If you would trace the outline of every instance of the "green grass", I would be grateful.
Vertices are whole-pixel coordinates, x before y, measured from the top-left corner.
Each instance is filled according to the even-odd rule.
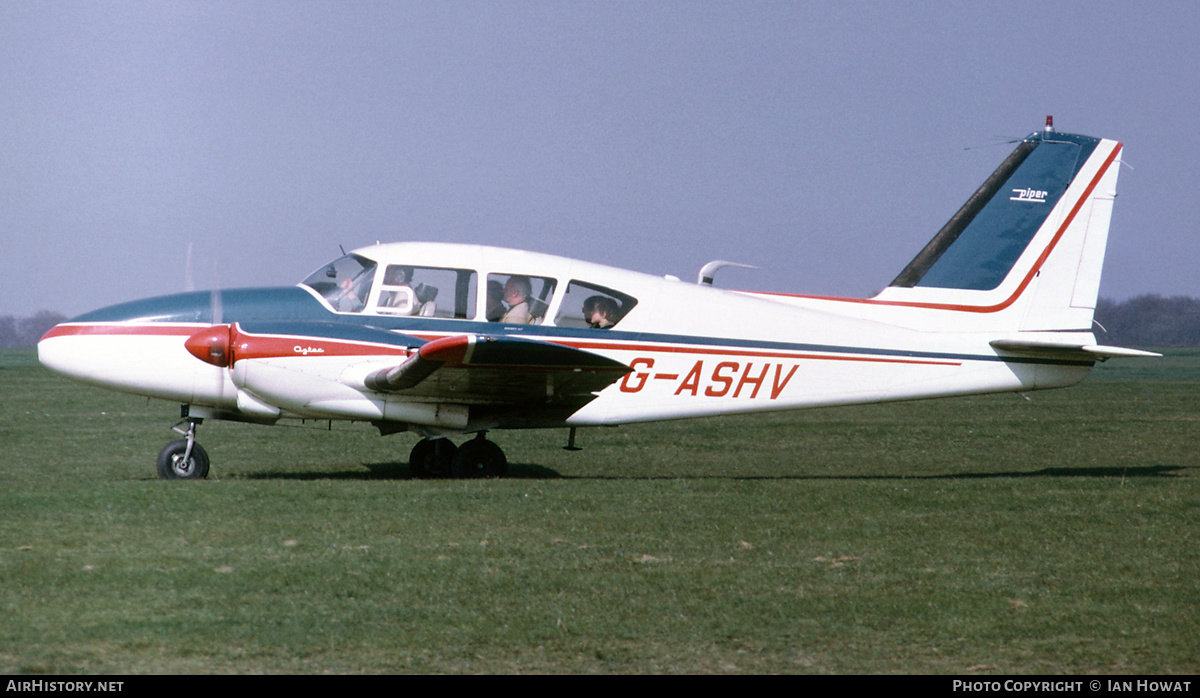
[[[657,672],[1194,673],[1200,670],[1200,480],[1195,446],[1200,432],[1200,351],[1176,351],[1161,361],[1109,361],[1079,386],[1064,391],[862,407],[581,431],[582,452],[563,452],[566,431],[493,433],[509,454],[511,477],[500,481],[411,481],[405,461],[415,438],[354,426],[301,429],[205,422],[199,434],[213,460],[213,476],[205,482],[160,482],[152,465],[178,412],[173,405],[81,387],[47,373],[28,351],[3,351],[0,365],[0,672],[118,673],[335,672]]]

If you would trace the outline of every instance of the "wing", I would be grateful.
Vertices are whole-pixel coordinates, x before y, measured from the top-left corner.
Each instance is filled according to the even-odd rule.
[[[419,396],[453,397],[454,401],[475,404],[527,404],[553,402],[589,397],[616,381],[631,370],[627,365],[592,353],[555,344],[526,339],[484,335],[458,335],[428,342],[397,366],[374,370],[364,380],[366,389],[383,393],[403,393]]]

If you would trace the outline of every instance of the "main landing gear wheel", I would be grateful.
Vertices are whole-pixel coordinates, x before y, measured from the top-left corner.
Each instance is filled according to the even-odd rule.
[[[207,477],[210,465],[209,458],[205,450],[193,440],[190,455],[188,449],[189,438],[173,440],[165,446],[160,453],[157,460],[157,470],[161,479],[202,479]]]
[[[487,440],[481,431],[477,437],[463,444],[454,456],[451,471],[455,478],[497,478],[504,477],[507,472],[507,460],[501,448],[493,442]]]
[[[443,438],[435,439],[422,439],[413,447],[409,457],[409,465],[413,477],[418,479],[441,478],[450,476],[452,463],[458,449],[449,439]]]
[[[505,476],[508,468],[506,456],[498,445],[484,438],[484,432],[480,432],[475,438],[457,448],[448,438],[424,438],[415,444],[409,456],[409,466],[413,478],[420,479],[453,477],[458,478],[499,478]]]

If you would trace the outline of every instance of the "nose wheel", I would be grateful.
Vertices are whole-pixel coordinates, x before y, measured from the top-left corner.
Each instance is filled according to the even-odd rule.
[[[183,420],[189,424],[186,430],[180,428],[182,421],[172,428],[186,437],[169,442],[160,452],[157,461],[157,471],[160,478],[172,480],[205,479],[209,471],[209,458],[206,452],[196,441],[195,436],[196,428],[202,420],[198,419]]]

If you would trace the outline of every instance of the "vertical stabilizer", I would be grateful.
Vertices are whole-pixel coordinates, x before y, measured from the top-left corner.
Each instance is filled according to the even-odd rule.
[[[1027,137],[876,300],[893,304],[987,314],[993,321],[987,325],[1003,330],[1089,330],[1097,297],[1117,177],[1120,142],[1057,132],[1047,129]]]

